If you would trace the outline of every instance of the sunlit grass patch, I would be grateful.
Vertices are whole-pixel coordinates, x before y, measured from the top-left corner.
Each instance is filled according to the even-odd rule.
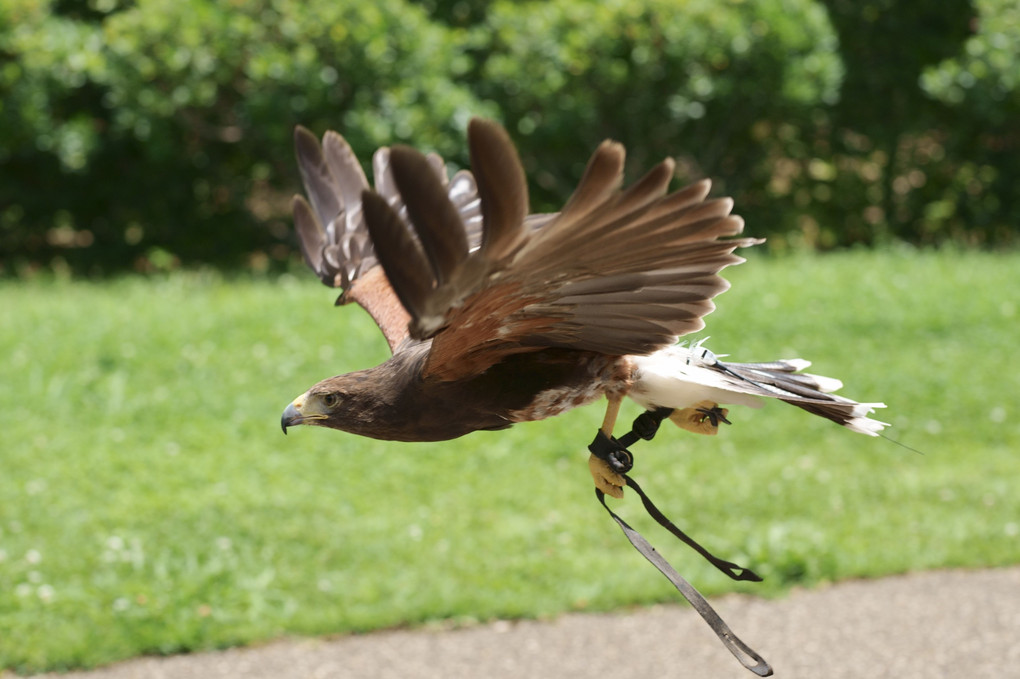
[[[668,584],[633,551],[593,498],[584,450],[602,415],[597,406],[543,422],[440,444],[389,444],[308,427],[280,434],[279,414],[288,401],[322,377],[378,363],[388,354],[381,336],[360,309],[332,307],[333,294],[309,277],[229,281],[213,274],[177,274],[164,279],[0,285],[0,432],[0,666],[22,670],[87,666],[144,653],[168,653],[242,643],[287,634],[327,634],[442,619],[473,620],[676,600]],[[812,359],[814,371],[843,379],[847,396],[889,403],[877,416],[894,424],[888,435],[921,452],[854,434],[780,403],[730,412],[734,424],[715,438],[697,437],[667,426],[654,442],[637,446],[635,476],[675,521],[716,553],[756,569],[767,581],[735,586],[652,524],[633,497],[615,505],[703,591],[781,593],[792,585],[937,567],[997,565],[1020,562],[1018,372],[1008,364],[1017,329],[1016,255],[975,254],[849,253],[830,257],[758,258],[727,273],[734,284],[707,322],[708,347],[742,361],[798,356]]]

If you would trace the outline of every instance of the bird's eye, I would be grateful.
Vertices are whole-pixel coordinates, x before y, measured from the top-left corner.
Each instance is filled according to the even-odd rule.
[[[323,396],[323,402],[326,407],[331,408],[335,407],[339,401],[339,396],[334,393],[328,393]]]

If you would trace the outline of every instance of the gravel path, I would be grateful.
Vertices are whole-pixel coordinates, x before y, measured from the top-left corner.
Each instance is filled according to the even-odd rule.
[[[571,614],[549,621],[500,622],[453,631],[393,631],[329,639],[277,641],[258,647],[162,658],[140,658],[96,671],[45,676],[66,679],[313,679],[317,678],[426,679],[632,679],[710,677],[749,679],[754,676],[735,661],[689,606],[660,606],[616,614]],[[715,598],[712,603],[734,631],[771,663],[778,678],[924,678],[999,679],[1020,678],[1020,567],[994,570],[929,572],[872,581],[854,581],[810,591],[796,591],[782,600],[765,600],[742,596]]]

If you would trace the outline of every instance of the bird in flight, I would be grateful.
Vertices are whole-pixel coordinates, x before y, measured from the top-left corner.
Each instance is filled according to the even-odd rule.
[[[718,272],[743,260],[734,251],[763,241],[741,235],[744,220],[732,214],[731,198],[708,199],[708,179],[670,193],[675,162],[666,158],[636,182],[623,188],[624,147],[609,140],[597,147],[574,193],[557,214],[530,214],[526,176],[508,133],[495,122],[474,118],[467,129],[471,168],[449,176],[442,158],[397,145],[375,151],[373,189],[346,140],[330,130],[321,142],[304,127],[295,130],[296,155],[307,196],[293,198],[294,219],[305,260],[325,284],[342,290],[337,303],[357,302],[373,317],[388,342],[393,356],[378,366],[321,380],[291,402],[282,415],[282,429],[301,424],[324,426],[372,438],[397,441],[438,441],[549,417],[606,398],[607,409],[600,431],[611,439],[622,399],[629,397],[648,410],[673,409],[668,419],[689,431],[713,435],[727,419],[726,405],[759,406],[761,397],[779,399],[863,434],[876,435],[886,425],[867,416],[882,403],[860,403],[832,393],[842,386],[839,380],[800,372],[810,364],[800,359],[755,363],[724,363],[701,344],[678,345],[679,337],[704,328],[703,317],[714,309],[713,298],[729,287]],[[603,457],[592,454],[588,464],[597,489],[620,498],[627,480]]]

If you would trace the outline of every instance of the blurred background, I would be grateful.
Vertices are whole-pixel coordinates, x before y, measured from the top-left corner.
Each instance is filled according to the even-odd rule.
[[[347,2],[340,0],[0,0],[0,273],[21,275],[46,267],[88,275],[202,264],[263,270],[282,266],[295,251],[288,213],[289,197],[299,188],[290,135],[295,124],[342,132],[365,162],[376,146],[402,142],[437,151],[456,167],[466,164],[463,130],[472,114],[501,119],[521,148],[538,212],[560,206],[596,143],[609,136],[626,144],[633,173],[670,154],[679,157],[681,179],[713,177],[719,193],[733,194],[754,235],[769,235],[771,249],[821,249],[902,241],[922,245],[950,242],[987,247],[1015,244],[1020,211],[1020,8],[1011,0],[741,0],[620,0],[516,3],[460,0]]]
[[[139,655],[187,652],[299,635],[332,635],[411,625],[547,616],[678,600],[675,590],[634,552],[592,497],[586,447],[603,414],[594,406],[545,421],[436,444],[395,444],[305,426],[283,438],[278,419],[287,402],[324,377],[373,365],[387,358],[386,344],[365,313],[331,306],[336,296],[300,263],[288,205],[300,186],[291,143],[294,125],[342,132],[367,167],[375,147],[401,142],[441,153],[453,169],[467,165],[464,129],[475,114],[500,119],[520,148],[536,212],[559,209],[593,150],[607,136],[625,143],[632,180],[665,156],[676,156],[681,182],[708,176],[767,245],[745,252],[753,261],[725,272],[732,285],[708,320],[712,350],[742,362],[804,356],[819,374],[842,378],[852,399],[888,402],[889,441],[864,437],[780,404],[730,411],[734,426],[711,438],[671,430],[640,446],[634,475],[667,514],[709,549],[765,576],[764,583],[732,583],[658,529],[630,496],[617,506],[706,596],[734,591],[779,597],[798,587],[928,569],[1004,567],[1020,563],[1020,372],[1011,366],[1020,306],[1020,7],[1015,0],[631,0],[524,2],[467,0],[0,0],[0,674],[96,666]],[[956,602],[933,592],[931,606]]]

